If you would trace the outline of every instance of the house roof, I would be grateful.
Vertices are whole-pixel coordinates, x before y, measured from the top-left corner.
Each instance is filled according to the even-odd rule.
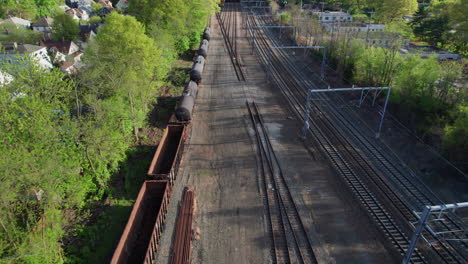
[[[39,27],[50,27],[52,24],[54,20],[52,19],[54,18],[46,17],[48,16],[44,17],[40,19],[36,22],[32,24],[32,26]]]
[[[79,35],[81,40],[84,42],[88,41],[88,39],[94,35],[96,35],[97,27],[98,26],[92,25],[81,25],[80,27],[80,31]]]
[[[73,66],[74,64],[74,62],[64,61],[60,67],[63,69],[67,69]]]
[[[69,56],[71,56],[75,58],[85,53],[82,51],[78,51],[74,52],[74,53]]]
[[[82,17],[84,15],[88,15],[88,13],[85,9],[77,8],[73,8],[68,10],[67,9],[66,13],[72,15],[74,14],[75,15],[78,17]]]
[[[105,8],[113,8],[112,2],[108,0],[99,0],[98,3],[102,5]]]
[[[54,48],[63,53],[67,55],[69,54],[73,43],[73,41],[41,41],[40,46],[49,48]]]
[[[27,44],[21,44],[23,45],[18,45],[17,50],[18,52],[23,53],[28,53],[37,51],[44,48],[44,47],[39,46],[35,45]]]
[[[29,26],[31,23],[31,21],[27,20],[17,17],[9,17],[9,18],[2,21],[0,23],[12,23],[16,25]]]

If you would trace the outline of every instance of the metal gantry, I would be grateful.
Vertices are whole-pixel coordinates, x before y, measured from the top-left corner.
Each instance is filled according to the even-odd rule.
[[[412,255],[415,249],[419,239],[422,235],[423,230],[425,229],[435,236],[440,236],[438,235],[446,232],[435,232],[427,223],[429,216],[433,213],[439,214],[438,215],[435,220],[440,220],[442,213],[446,210],[451,210],[455,211],[456,209],[468,207],[468,202],[462,202],[464,203],[445,204],[433,206],[425,206],[420,216],[416,211],[414,214],[418,219],[418,224],[412,238],[411,242],[407,251],[403,259],[402,264],[409,264]],[[468,230],[458,230],[458,232],[465,232]],[[464,240],[462,239],[455,239],[458,240]]]
[[[302,133],[304,138],[306,138],[309,127],[309,119],[311,108],[312,94],[315,93],[331,92],[354,91],[361,91],[361,101],[363,100],[362,96],[362,92],[366,90],[368,91],[372,90],[376,91],[387,90],[387,93],[383,110],[379,124],[377,133],[375,138],[379,138],[388,103],[389,98],[391,90],[391,87],[360,87],[356,88],[353,86],[352,88],[348,88],[318,89],[309,89],[308,91],[305,111],[304,116],[304,124]]]

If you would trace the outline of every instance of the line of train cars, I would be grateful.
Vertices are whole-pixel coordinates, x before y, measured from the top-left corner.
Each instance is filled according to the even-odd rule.
[[[178,122],[172,122],[170,121],[158,146],[147,174],[150,179],[144,182],[141,188],[132,210],[131,214],[111,260],[111,264],[138,263],[155,263],[158,247],[165,224],[165,217],[167,213],[172,191],[182,157],[186,136],[186,127],[187,121],[191,120],[195,100],[203,71],[206,55],[207,57],[209,41],[212,33],[210,27],[204,31],[203,40],[198,51],[198,55],[190,72],[190,81],[185,88],[178,106],[175,112]]]
[[[181,98],[179,102],[178,106],[175,111],[175,116],[179,122],[187,122],[191,120],[192,115],[194,106],[198,91],[198,86],[202,80],[202,75],[204,68],[205,64],[205,60],[208,54],[209,42],[212,33],[210,28],[207,28],[203,34],[203,39],[198,51],[198,55],[195,59],[194,63],[190,72],[190,80],[186,86],[184,90]]]

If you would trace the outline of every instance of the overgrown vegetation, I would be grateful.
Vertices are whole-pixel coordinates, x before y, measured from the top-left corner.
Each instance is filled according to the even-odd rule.
[[[141,128],[148,126],[148,115],[167,79],[173,59],[197,43],[210,15],[215,11],[215,0],[191,0],[178,3],[177,10],[170,4],[158,5],[157,16],[147,18],[145,26],[134,17],[112,13],[106,17],[105,24],[87,48],[83,60],[86,65],[78,76],[67,76],[57,69],[45,71],[26,58],[19,58],[16,64],[1,64],[1,74],[10,74],[13,78],[12,82],[0,84],[0,127],[0,169],[1,173],[0,214],[0,263],[97,263],[107,260],[126,222],[133,200],[144,177],[151,156],[148,149],[139,146],[144,135],[140,135]],[[17,3],[22,1],[8,1],[8,6],[2,6],[2,12],[9,14],[26,14],[25,5]],[[191,7],[196,16],[187,15]],[[175,27],[170,23],[178,21],[179,26]],[[179,16],[183,9],[186,16]],[[31,12],[30,17],[39,14]]]
[[[2,0],[0,7],[0,18],[5,18],[9,16],[15,16],[31,20],[41,18],[45,16],[54,16],[58,10],[59,6],[64,4],[65,0],[20,0],[22,1],[14,0]]]

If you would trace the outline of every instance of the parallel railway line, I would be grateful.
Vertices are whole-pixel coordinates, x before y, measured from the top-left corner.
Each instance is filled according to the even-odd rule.
[[[272,243],[272,254],[274,263],[317,263],[312,247],[301,219],[285,179],[269,138],[263,119],[255,102],[251,103],[247,102],[247,108],[254,128],[260,163],[261,176],[259,180],[261,184],[263,195],[263,199],[267,214],[266,220]]]
[[[408,245],[408,239],[401,225],[415,219],[410,208],[399,193],[395,192],[385,178],[372,167],[344,136],[343,129],[335,126],[337,120],[345,124],[346,118],[328,105],[325,107],[314,103],[314,112],[319,114],[312,115],[315,125],[310,128],[311,133],[321,147],[367,210],[376,221],[378,225],[391,240],[400,253],[404,252]],[[291,61],[283,51],[279,50],[271,53],[271,78],[279,87],[288,101],[292,109],[301,120],[304,112],[303,101],[306,95],[306,87],[316,87],[310,77],[305,75],[298,69],[301,65]],[[270,32],[263,30],[256,40],[257,52],[263,65],[267,65],[267,49],[271,46],[282,46]],[[451,247],[441,242],[433,246],[435,250],[446,263],[465,263],[463,257],[457,255]],[[374,157],[380,161],[403,185],[412,186],[408,183],[409,179],[404,180],[396,176],[404,176],[401,172],[397,175],[390,161],[382,160],[386,157],[380,153]],[[386,200],[390,201],[392,214],[403,215],[403,220],[394,220],[381,203],[389,204]],[[415,263],[426,262],[418,252],[411,260]],[[252,26],[256,26],[262,22],[251,17],[247,22]],[[416,193],[417,187],[407,187],[408,191]],[[320,96],[326,103],[327,98]],[[419,198],[422,195],[414,195]],[[407,233],[409,227],[405,227]],[[427,200],[422,201],[425,205]]]
[[[221,30],[228,52],[238,80],[241,81],[246,81],[245,76],[241,66],[240,59],[238,55],[237,45],[238,31],[238,19],[240,8],[239,4],[231,3],[225,3],[220,13],[217,13],[216,15],[220,25]]]
[[[341,111],[337,111],[335,106],[330,103],[331,99],[343,103],[345,102],[339,96],[324,95],[322,94],[318,97],[325,103],[319,106],[315,104],[316,111],[326,111],[327,115],[334,124],[340,124],[335,127],[340,128],[342,135],[346,134],[355,141],[360,148],[364,150],[371,155],[361,156],[356,162],[361,163],[361,167],[368,167],[365,172],[372,172],[371,174],[367,173],[370,179],[376,181],[377,185],[392,202],[404,216],[405,223],[418,221],[411,212],[420,210],[424,205],[432,205],[443,204],[443,202],[439,199],[417,178],[410,178],[397,167],[398,161],[390,161],[384,153],[378,146],[378,142],[375,139],[372,143],[373,135],[368,134],[366,138],[353,121],[360,118],[352,111],[347,111],[346,117]],[[445,241],[435,238],[426,232],[426,236],[439,243],[431,245],[446,263],[466,263],[466,253],[467,246],[466,242],[458,243],[453,241],[450,246]],[[304,61],[296,61],[289,64],[301,80],[303,86],[307,87],[318,88],[317,83],[322,83],[322,89],[328,86],[320,80],[317,74],[307,74],[298,69],[307,67]],[[450,212],[444,220],[435,223],[439,231],[466,230],[460,218]],[[371,160],[381,172],[380,173],[370,165],[366,159]],[[460,235],[456,233],[455,237],[459,239],[467,239],[466,233]],[[353,119],[348,118],[350,114],[354,114]],[[396,187],[400,192],[393,191]],[[349,146],[355,149],[350,142]],[[277,41],[275,45],[281,45]]]

